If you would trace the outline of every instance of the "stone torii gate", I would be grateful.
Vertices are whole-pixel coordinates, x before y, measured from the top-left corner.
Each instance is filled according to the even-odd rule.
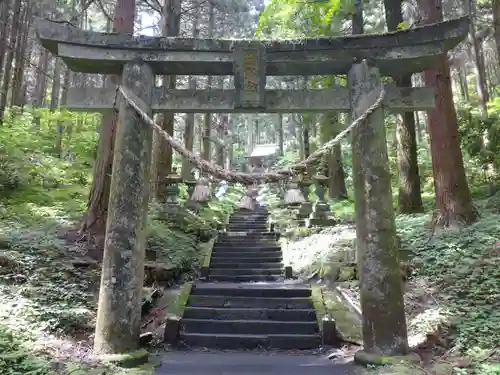
[[[419,72],[432,66],[467,35],[469,27],[468,17],[393,33],[290,41],[265,41],[172,38],[99,33],[45,20],[37,20],[36,30],[42,45],[55,55],[63,59],[71,70],[77,72],[121,75],[121,87],[125,88],[135,104],[150,116],[156,112],[310,112],[351,111],[354,119],[360,117],[374,102],[384,88],[379,77],[402,75]],[[72,110],[89,111],[110,111],[117,105],[119,109],[106,237],[95,342],[95,351],[103,353],[117,353],[135,350],[138,345],[145,241],[144,230],[149,192],[149,177],[152,143],[152,130],[115,87],[102,88],[69,89],[67,107]],[[361,283],[361,305],[363,312],[363,335],[365,351],[384,354],[404,352],[407,341],[401,282],[397,262],[397,250],[394,243],[395,230],[383,108],[377,108],[364,123],[353,130],[352,136],[357,232],[357,246]],[[234,90],[174,90],[155,87],[155,75],[234,75]],[[418,111],[434,108],[435,94],[432,88],[402,88],[386,84],[383,107],[396,111]],[[340,75],[347,74],[349,87],[336,87],[323,90],[266,90],[266,76],[285,76]]]

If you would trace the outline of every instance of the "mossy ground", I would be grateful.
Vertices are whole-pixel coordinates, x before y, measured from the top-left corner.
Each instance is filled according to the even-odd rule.
[[[66,228],[71,228],[84,212],[88,191],[88,186],[40,189],[11,195],[0,207],[0,371],[1,375],[28,374],[46,375],[53,374],[129,374],[149,374],[152,370],[151,363],[135,369],[123,369],[111,364],[103,364],[91,359],[91,348],[100,278],[99,263],[74,266],[74,259],[84,259],[88,249],[85,242],[61,240],[61,234]],[[157,253],[157,260],[178,270],[179,282],[190,279],[201,257],[195,233],[189,231],[189,225],[200,228],[200,223],[172,222],[157,219],[153,208],[148,227],[148,249]],[[222,208],[213,204],[211,217],[222,220],[235,200],[222,204]],[[145,317],[145,322],[161,318],[161,314],[154,315],[163,307],[160,306]],[[195,219],[211,228],[217,221],[208,222],[200,213]],[[161,298],[159,303],[171,304],[177,298]],[[152,322],[145,328],[158,328],[159,322]]]
[[[449,363],[454,373],[500,374],[500,330],[500,301],[500,270],[498,266],[500,261],[499,206],[500,197],[496,196],[485,199],[484,192],[475,192],[475,204],[481,212],[481,219],[472,226],[460,229],[436,230],[432,235],[430,214],[397,215],[397,228],[401,241],[401,258],[410,263],[413,272],[406,284],[405,302],[411,344],[421,351],[427,362],[438,361]],[[339,208],[344,222],[333,228],[302,228],[292,231],[283,239],[286,259],[302,277],[311,278],[317,282],[322,281],[326,287],[325,299],[333,316],[340,317],[339,326],[353,338],[359,337],[360,325],[353,325],[352,330],[346,329],[345,320],[356,323],[355,314],[340,308],[334,294],[334,287],[339,286],[355,301],[359,300],[357,282],[355,275],[349,280],[337,281],[338,269],[332,269],[331,263],[342,264],[345,269],[352,267],[355,228],[352,224],[354,209],[353,204],[347,201],[334,204],[332,209]],[[430,344],[433,350],[423,353]],[[329,299],[328,292],[333,293]]]

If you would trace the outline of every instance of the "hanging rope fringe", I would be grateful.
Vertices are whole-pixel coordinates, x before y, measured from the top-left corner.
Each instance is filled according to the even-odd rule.
[[[125,88],[121,86],[117,86],[119,91],[128,104],[134,109],[144,122],[145,122],[161,135],[175,151],[179,153],[191,163],[201,170],[204,170],[216,177],[231,182],[235,182],[250,185],[258,183],[270,183],[285,180],[294,175],[313,165],[324,155],[330,152],[333,147],[339,143],[356,127],[362,123],[376,110],[382,106],[386,91],[384,86],[381,87],[380,93],[376,101],[362,114],[334,138],[326,143],[304,160],[288,168],[264,173],[246,173],[229,171],[217,165],[213,164],[189,151],[185,147],[166,132],[146,113],[133,101]]]

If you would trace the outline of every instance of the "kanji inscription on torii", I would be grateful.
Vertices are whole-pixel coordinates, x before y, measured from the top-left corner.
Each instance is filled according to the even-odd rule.
[[[262,43],[245,41],[236,43],[233,50],[234,56],[234,83],[236,91],[235,108],[263,108],[265,105],[266,66],[266,51],[265,47]]]

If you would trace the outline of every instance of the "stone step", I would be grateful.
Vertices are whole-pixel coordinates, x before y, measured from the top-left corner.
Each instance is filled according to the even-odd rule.
[[[211,334],[189,333],[180,333],[180,340],[188,346],[197,347],[207,347],[221,349],[252,349],[263,348],[268,349],[272,348],[279,349],[292,349],[301,350],[317,348],[321,345],[321,340],[319,334],[309,335],[249,335],[227,334]]]
[[[211,264],[209,274],[209,278],[215,275],[230,276],[238,276],[242,275],[255,276],[280,276],[283,272],[282,268],[242,268],[238,269],[224,268],[217,268],[212,265]]]
[[[190,295],[187,305],[190,307],[201,307],[224,308],[239,308],[244,309],[255,308],[278,309],[313,309],[313,305],[312,300],[308,297],[286,297],[282,298],[270,297],[264,298],[246,297],[232,296],[210,295]]]
[[[229,220],[229,224],[267,224],[268,220],[268,218],[267,217],[257,218],[250,218],[244,217],[246,218],[230,218]]]
[[[243,236],[237,238],[219,238],[216,244],[216,246],[224,247],[222,246],[231,247],[252,247],[254,248],[279,246],[278,242],[274,239],[263,239],[257,240],[253,239]]]
[[[253,232],[247,233],[244,235],[231,235],[226,233],[221,235],[218,239],[230,239],[246,237],[248,240],[249,238],[256,239],[273,239],[276,237],[276,233],[272,232],[262,231],[264,232]]]
[[[270,257],[282,257],[282,251],[280,250],[258,251],[260,250],[252,251],[239,251],[236,247],[233,251],[223,250],[220,251],[216,250],[212,252],[212,258],[216,257],[219,258],[225,258],[229,260],[234,259],[240,260],[245,258]]]
[[[181,332],[194,333],[221,334],[252,334],[256,335],[289,334],[318,334],[318,327],[316,321],[280,321],[258,320],[231,320],[201,319],[188,319],[182,318],[180,322]]]
[[[214,262],[213,259],[210,263],[210,269],[242,269],[249,268],[257,269],[274,268],[278,268],[282,269],[283,267],[282,262],[255,263],[247,263],[235,262],[230,259],[226,261],[220,261]]]
[[[220,255],[213,253],[210,264],[218,264],[216,263],[221,262],[228,263],[226,262],[243,263],[263,263],[282,262],[282,253],[262,252],[264,253],[256,253],[232,254],[229,256],[224,254]]]
[[[243,224],[239,225],[230,225],[227,227],[227,231],[230,232],[265,232],[268,230],[268,226],[266,225],[250,224]]]
[[[257,308],[224,308],[202,307],[187,307],[184,311],[183,318],[190,319],[206,319],[229,320],[242,320],[246,319],[251,320],[288,321],[311,321],[316,322],[316,314],[314,309],[279,309]]]
[[[230,246],[226,244],[216,244],[214,247],[213,252],[228,252],[233,254],[244,253],[254,253],[281,252],[281,247],[277,245],[271,246],[273,245],[261,246]]]
[[[215,244],[216,246],[239,247],[251,247],[255,248],[266,247],[271,247],[280,246],[277,240],[273,238],[265,238],[257,239],[246,236],[240,236],[238,237],[219,237],[217,243]]]
[[[283,276],[277,275],[257,275],[253,274],[245,275],[227,275],[215,274],[210,271],[209,274],[209,280],[213,281],[226,282],[242,283],[255,282],[269,282],[278,281],[283,278]]]
[[[296,297],[309,298],[311,295],[311,290],[309,287],[299,284],[294,283],[272,282],[262,284],[250,283],[245,283],[241,284],[235,283],[212,283],[206,282],[193,285],[191,291],[191,295],[209,295],[230,296],[262,298],[270,297],[285,298],[291,298]]]

